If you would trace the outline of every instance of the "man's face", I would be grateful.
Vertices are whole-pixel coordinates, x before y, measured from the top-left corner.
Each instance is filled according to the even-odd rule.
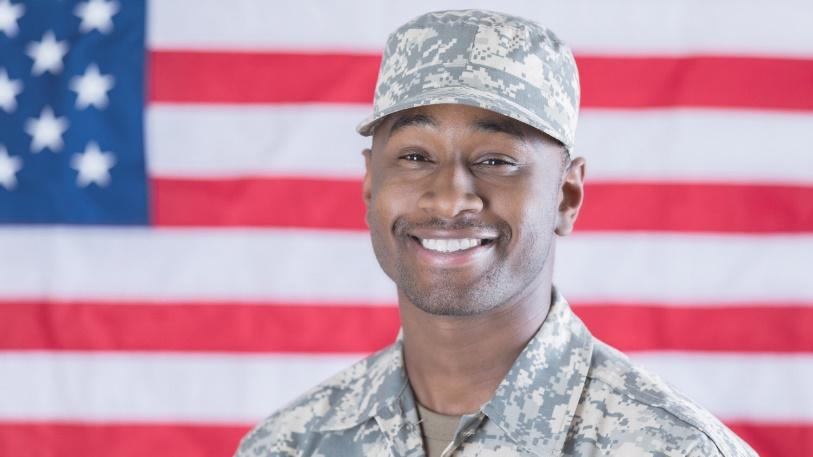
[[[533,290],[539,283],[542,270],[549,258],[561,209],[564,165],[562,145],[524,124],[493,112],[473,107],[448,104],[415,108],[390,115],[376,128],[372,149],[365,152],[367,170],[364,185],[367,219],[376,256],[384,271],[398,286],[400,299],[405,298],[422,310],[437,315],[470,315],[482,313],[518,299]]]

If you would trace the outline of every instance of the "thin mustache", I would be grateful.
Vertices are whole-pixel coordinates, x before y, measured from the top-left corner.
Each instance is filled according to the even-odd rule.
[[[435,229],[449,231],[454,231],[470,229],[477,229],[489,231],[495,231],[503,235],[510,234],[510,230],[505,223],[490,224],[479,220],[463,218],[463,219],[448,220],[439,218],[432,218],[426,221],[415,223],[410,222],[402,218],[398,218],[394,224],[394,232],[401,236],[406,235],[411,231],[417,229]]]

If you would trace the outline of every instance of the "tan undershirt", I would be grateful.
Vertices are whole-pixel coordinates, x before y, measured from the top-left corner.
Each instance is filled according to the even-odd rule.
[[[418,402],[418,410],[425,451],[428,457],[440,457],[444,449],[453,441],[455,432],[462,416],[450,416],[437,413],[426,408]]]

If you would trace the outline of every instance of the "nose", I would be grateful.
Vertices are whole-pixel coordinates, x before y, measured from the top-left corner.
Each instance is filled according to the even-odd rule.
[[[441,167],[432,175],[429,186],[418,201],[419,208],[437,217],[448,218],[453,218],[465,212],[478,213],[482,211],[485,202],[476,192],[472,174],[463,164],[448,164]]]

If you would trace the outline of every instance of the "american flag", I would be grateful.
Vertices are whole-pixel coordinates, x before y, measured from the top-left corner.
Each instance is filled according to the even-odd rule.
[[[764,456],[813,455],[813,5],[809,0],[758,1],[644,0],[585,1],[349,1],[177,0],[0,0],[0,456],[226,456],[252,424],[326,377],[393,340],[399,326],[394,287],[377,266],[363,220],[360,152],[370,141],[355,134],[354,125],[369,113],[381,49],[389,32],[416,15],[436,9],[481,7],[529,17],[549,26],[575,50],[584,94],[575,154],[588,158],[586,203],[574,235],[560,240],[555,282],[596,336],[623,350],[713,411]]]

